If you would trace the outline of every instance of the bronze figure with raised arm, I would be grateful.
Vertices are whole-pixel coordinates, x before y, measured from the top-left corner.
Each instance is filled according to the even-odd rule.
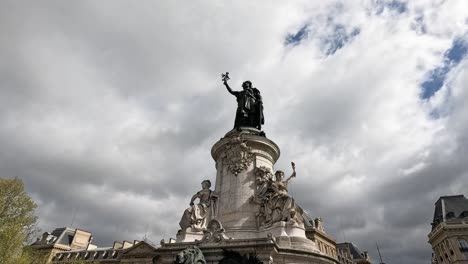
[[[242,83],[243,91],[233,91],[226,81],[230,80],[228,71],[224,74],[222,74],[222,81],[229,93],[235,96],[238,104],[235,120],[234,127],[235,129],[239,130],[243,127],[252,127],[261,130],[261,127],[264,123],[263,109],[263,105],[262,98],[258,89],[253,87],[251,81],[246,81]]]

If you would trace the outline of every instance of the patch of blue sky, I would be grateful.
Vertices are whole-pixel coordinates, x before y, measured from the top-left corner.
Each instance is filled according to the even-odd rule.
[[[326,56],[332,55],[338,50],[344,47],[348,43],[352,41],[355,37],[360,34],[360,28],[353,28],[352,30],[348,30],[344,25],[340,24],[333,24],[331,20],[327,21],[332,24],[327,26],[331,29],[324,34],[318,34],[312,30],[309,24],[302,26],[296,33],[292,34],[288,34],[285,39],[285,45],[295,46],[300,44],[303,41],[313,35],[319,40],[320,49]]]
[[[466,38],[460,38],[455,40],[453,45],[446,53],[446,57],[451,64],[458,64],[464,57],[468,52],[468,37]]]
[[[422,89],[421,98],[423,99],[427,99],[433,96],[444,84],[446,77],[446,76],[450,69],[448,65],[444,65],[444,66],[436,68],[430,72],[430,76],[428,80],[424,81],[421,85]]]
[[[404,13],[408,11],[408,7],[406,2],[402,1],[394,0],[389,1],[387,0],[376,0],[373,2],[374,8],[374,14],[379,15],[383,13],[387,10],[391,12],[395,12],[399,14],[400,14]]]
[[[397,12],[401,14],[402,13],[404,13],[408,11],[407,3],[406,2],[398,1],[394,0],[387,3],[387,8],[389,8],[389,9]]]
[[[420,95],[422,99],[427,99],[431,98],[434,94],[442,88],[446,80],[447,75],[453,67],[460,63],[463,58],[468,54],[468,40],[466,36],[461,38],[456,38],[453,42],[452,46],[444,54],[444,61],[443,65],[434,69],[430,71],[428,79],[424,81],[421,85],[422,91]]]
[[[360,28],[355,28],[348,33],[346,27],[338,24],[339,25],[335,25],[333,31],[329,34],[321,38],[321,49],[324,54],[328,55],[332,55],[338,50],[344,47],[348,43],[353,40],[355,36],[359,35],[360,31]]]
[[[303,39],[307,38],[308,33],[308,29],[309,25],[307,24],[304,25],[304,26],[300,28],[300,30],[294,34],[288,34],[286,37],[285,41],[285,45],[291,45],[295,46],[300,44]]]

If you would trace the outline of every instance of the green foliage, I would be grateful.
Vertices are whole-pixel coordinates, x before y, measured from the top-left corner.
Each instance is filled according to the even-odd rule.
[[[36,233],[36,227],[37,217],[34,212],[36,205],[32,199],[28,196],[24,190],[24,183],[19,179],[0,179],[0,264],[14,264],[30,263],[30,256],[27,250],[23,250],[25,243],[31,240]]]

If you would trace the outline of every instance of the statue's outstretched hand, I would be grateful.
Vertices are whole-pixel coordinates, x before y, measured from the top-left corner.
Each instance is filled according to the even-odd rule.
[[[229,74],[229,72],[225,72],[227,73],[220,75],[222,76],[222,80],[225,85],[227,85],[227,80],[228,80],[230,79]]]
[[[293,162],[291,162],[291,164],[293,171],[292,177],[296,177],[295,163]]]

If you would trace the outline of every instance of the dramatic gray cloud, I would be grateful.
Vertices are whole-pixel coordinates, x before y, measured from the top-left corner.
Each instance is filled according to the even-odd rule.
[[[213,1],[142,1],[131,3],[123,1],[35,2],[2,1],[0,9],[0,170],[2,177],[19,177],[24,180],[28,191],[39,204],[40,227],[45,230],[71,225],[93,231],[97,245],[109,245],[115,240],[148,238],[154,241],[175,236],[179,218],[203,178],[214,180],[215,168],[210,153],[211,146],[233,126],[236,102],[221,85],[220,74],[225,71],[231,72],[232,87],[239,89],[242,81],[249,79],[261,90],[265,101],[266,134],[281,147],[282,155],[276,167],[287,170],[291,159],[297,163],[298,176],[290,188],[297,201],[314,217],[321,216],[328,232],[341,241],[352,241],[377,259],[375,242],[379,243],[385,262],[421,264],[429,261],[431,253],[427,240],[434,203],[440,195],[468,193],[468,102],[468,63],[466,57],[468,38],[468,1],[370,1],[291,1],[279,3],[256,1],[217,2]]]

